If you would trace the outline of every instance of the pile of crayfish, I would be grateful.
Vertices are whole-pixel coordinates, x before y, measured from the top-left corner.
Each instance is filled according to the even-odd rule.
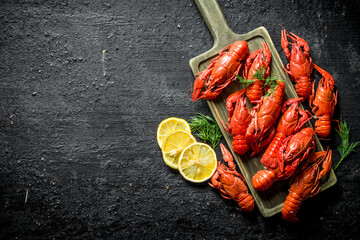
[[[289,62],[284,70],[293,82],[298,98],[284,100],[285,90],[284,81],[274,78],[271,74],[271,52],[265,41],[261,48],[250,53],[247,41],[237,41],[224,48],[217,57],[212,60],[207,68],[196,76],[192,97],[193,102],[199,99],[213,100],[234,80],[239,79],[246,87],[226,97],[227,120],[221,120],[224,129],[232,136],[232,148],[239,156],[249,153],[251,158],[263,151],[261,162],[265,169],[257,172],[252,178],[252,185],[255,190],[260,191],[268,190],[274,182],[290,179],[290,192],[284,204],[282,211],[283,219],[292,222],[297,221],[296,214],[303,200],[312,197],[320,191],[319,182],[331,169],[331,150],[316,152],[316,135],[321,139],[327,138],[331,131],[331,122],[336,120],[332,119],[337,101],[337,94],[334,90],[335,81],[330,74],[315,64],[310,55],[310,49],[306,41],[293,33],[287,33],[284,28],[281,33],[281,45]],[[220,191],[221,195],[227,199],[232,199],[236,201],[241,210],[248,212],[254,210],[254,199],[248,191],[245,180],[237,171],[230,152],[221,144],[221,149],[224,161],[228,163],[228,167],[219,162],[218,167],[209,184]],[[315,83],[311,76],[314,67],[322,76],[315,93]],[[312,119],[315,119],[315,129],[303,126]],[[312,112],[302,109],[301,103],[307,101]]]

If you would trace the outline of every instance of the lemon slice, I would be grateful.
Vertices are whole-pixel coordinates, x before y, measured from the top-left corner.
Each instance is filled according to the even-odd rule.
[[[190,145],[196,142],[196,140],[193,135],[192,135],[188,132],[184,130],[178,130],[173,132],[172,132],[165,137],[162,147],[163,158],[166,164],[170,167],[174,169],[178,169],[178,161],[181,154],[184,149]]]
[[[187,180],[193,182],[198,183],[206,181],[210,179],[216,170],[217,166],[217,159],[216,154],[212,148],[208,144],[200,143],[196,142],[186,148],[182,153],[179,159],[179,171],[182,176]]]
[[[172,117],[164,120],[160,123],[157,129],[157,141],[160,148],[162,148],[163,142],[166,136],[170,133],[177,130],[184,130],[190,133],[191,133],[191,130],[189,125],[186,120],[179,118]]]

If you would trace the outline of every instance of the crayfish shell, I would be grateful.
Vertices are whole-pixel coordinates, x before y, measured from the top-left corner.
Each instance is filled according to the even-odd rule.
[[[242,211],[247,212],[252,212],[254,208],[255,204],[254,200],[251,194],[247,193],[241,193],[239,196],[239,198],[237,200],[238,205]]]
[[[289,192],[291,193],[287,196],[282,209],[282,218],[287,221],[291,222],[295,222],[299,220],[296,216],[296,215],[299,210],[300,206],[302,203],[302,201],[300,197],[297,193],[293,192]]]
[[[253,188],[259,191],[264,191],[270,188],[275,181],[276,179],[276,175],[270,170],[260,170],[254,175],[252,179]]]

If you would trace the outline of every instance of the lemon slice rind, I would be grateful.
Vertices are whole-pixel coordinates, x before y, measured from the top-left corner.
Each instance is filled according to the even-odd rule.
[[[164,120],[158,125],[157,132],[157,141],[160,148],[162,149],[162,147],[165,137],[169,134],[175,131],[180,130],[184,130],[190,133],[191,133],[191,130],[189,125],[186,120],[180,118],[172,117],[171,117]]]
[[[188,132],[184,130],[177,130],[168,134],[163,141],[162,150],[163,159],[166,165],[174,169],[178,169],[178,162],[180,158],[182,151],[190,145],[196,142],[196,141],[195,137]]]
[[[192,144],[183,150],[181,155],[179,158],[178,166],[180,174],[187,180],[191,182],[197,183],[201,183],[206,181],[210,179],[215,172],[217,167],[217,159],[215,151],[207,144],[197,142]]]

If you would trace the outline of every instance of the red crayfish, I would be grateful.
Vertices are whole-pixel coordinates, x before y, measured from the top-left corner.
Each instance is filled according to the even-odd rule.
[[[224,161],[228,163],[228,167],[219,161],[216,172],[214,174],[211,179],[211,183],[209,185],[219,190],[222,197],[226,199],[231,199],[235,200],[242,211],[249,212],[253,211],[255,205],[254,200],[252,196],[248,191],[245,181],[242,175],[236,171],[236,167],[233,161],[233,158],[231,154],[225,147],[222,143],[220,145],[223,156]]]
[[[237,154],[242,155],[246,153],[249,149],[245,136],[247,127],[250,125],[251,119],[250,110],[246,106],[246,101],[244,96],[246,89],[242,89],[230,95],[227,99],[226,103],[226,107],[228,111],[228,121],[227,126],[222,122],[224,129],[232,135],[233,139],[232,145],[233,149]]]
[[[270,75],[270,69],[271,53],[266,43],[267,42],[263,42],[263,48],[255,51],[250,54],[249,55],[246,60],[244,76],[245,79],[252,82],[247,88],[246,96],[253,105],[258,102],[263,95],[263,89],[265,82],[264,80]]]
[[[273,169],[260,170],[253,176],[252,181],[253,187],[257,190],[263,191],[271,187],[274,182],[280,180],[285,180],[292,176],[295,171],[301,162],[307,157],[309,153],[315,149],[315,132],[310,126],[301,130],[295,134],[284,139],[278,153],[277,160],[278,158],[278,166]]]
[[[224,88],[228,86],[239,72],[242,65],[241,62],[249,53],[248,45],[246,41],[236,41],[225,48],[219,52],[219,56],[213,59],[208,66],[204,71],[200,72],[195,81],[194,86],[194,90],[192,96],[194,102],[201,98],[203,99],[210,100],[214,99],[221,93]],[[225,52],[226,48],[229,51]]]
[[[334,85],[335,85],[333,77],[327,72],[314,64],[315,69],[322,75],[322,79],[320,80],[315,96],[314,91],[314,84],[313,87],[312,94],[309,98],[309,104],[311,108],[312,106],[312,111],[317,119],[315,123],[315,131],[318,136],[322,138],[326,138],[330,134],[331,130],[331,121],[337,121],[340,130],[339,120],[331,119],[334,113],[334,110],[337,103],[337,96],[338,92],[334,93]]]
[[[248,128],[245,136],[248,144],[252,148],[253,152],[251,156],[253,156],[269,145],[272,139],[275,135],[275,127],[274,125],[280,113],[281,109],[282,100],[285,92],[285,87],[284,82],[280,81],[276,81],[274,86],[268,89],[267,94],[261,98],[261,99],[255,107],[253,107],[252,113],[252,120]]]
[[[282,141],[287,137],[291,136],[297,132],[301,129],[303,125],[311,119],[311,115],[308,111],[304,111],[299,107],[299,103],[304,99],[300,98],[295,98],[293,99],[289,99],[284,102],[282,110],[283,115],[281,117],[278,123],[275,136],[266,150],[261,159],[261,163],[267,167],[273,169],[278,166],[277,155],[279,150],[282,145]]]
[[[282,218],[287,221],[294,222],[298,221],[296,215],[301,205],[303,200],[310,198],[316,195],[320,190],[319,182],[321,178],[329,172],[331,168],[332,155],[332,151],[328,149],[327,151],[317,152],[313,153],[309,155],[308,162],[305,162],[299,171],[295,173],[290,185],[289,195],[287,196],[282,209]]]
[[[306,41],[298,36],[292,33],[288,34],[284,28],[281,33],[281,44],[285,54],[290,63],[287,65],[287,69],[283,68],[289,75],[291,79],[295,84],[295,89],[299,97],[307,99],[311,93],[312,86],[311,79],[311,75],[313,67],[312,59],[309,53],[309,47]],[[291,53],[288,47],[289,43],[286,37],[288,37],[292,40],[292,44]]]

